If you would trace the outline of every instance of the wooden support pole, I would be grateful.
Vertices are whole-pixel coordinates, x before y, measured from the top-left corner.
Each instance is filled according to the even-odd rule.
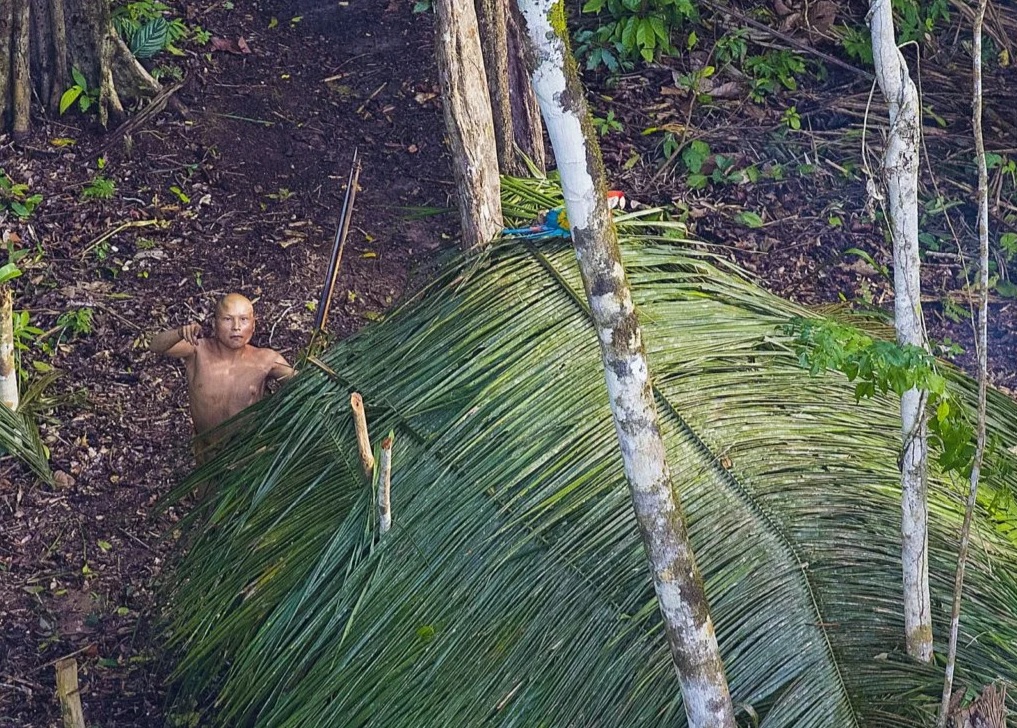
[[[63,658],[55,664],[57,696],[60,703],[63,720],[64,728],[86,728],[80,697],[78,682],[78,666],[75,658]]]
[[[18,373],[16,367],[15,350],[13,334],[13,293],[8,284],[0,284],[0,401],[11,410],[17,410],[19,405]]]
[[[388,436],[383,440],[382,444],[380,468],[378,487],[378,502],[380,526],[379,531],[383,535],[390,530],[392,520],[390,499],[393,434],[391,431]]]
[[[365,476],[370,479],[373,474],[375,463],[369,437],[362,397],[359,393],[355,392],[350,395],[350,403],[353,415],[359,452],[361,461]]]

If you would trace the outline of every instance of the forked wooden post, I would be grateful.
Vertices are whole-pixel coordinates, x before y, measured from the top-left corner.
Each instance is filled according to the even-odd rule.
[[[76,659],[72,657],[62,659],[55,663],[57,696],[60,703],[63,720],[64,728],[86,728],[78,685],[78,668]]]
[[[368,432],[362,397],[359,393],[355,392],[350,395],[350,403],[353,414],[359,452],[363,469],[366,477],[370,479],[373,474],[375,463]]]
[[[15,349],[13,334],[13,295],[9,286],[3,283],[0,287],[0,401],[11,410],[17,410],[19,403],[18,376],[16,368]]]
[[[382,445],[378,486],[378,503],[380,526],[380,533],[384,534],[388,532],[391,526],[391,512],[390,495],[393,434],[390,432],[388,437],[383,440]]]

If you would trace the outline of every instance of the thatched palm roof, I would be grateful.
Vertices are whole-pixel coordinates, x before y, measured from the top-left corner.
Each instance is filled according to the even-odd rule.
[[[570,248],[504,243],[479,262],[453,261],[434,285],[408,307],[333,348],[323,359],[334,375],[310,365],[282,392],[251,412],[242,443],[197,475],[220,483],[215,512],[180,565],[172,600],[172,638],[185,649],[177,674],[186,693],[216,692],[215,719],[228,726],[644,726],[683,725],[684,714],[617,451],[597,345]],[[931,714],[941,686],[941,668],[916,668],[904,657],[900,586],[897,404],[887,397],[856,405],[851,384],[836,374],[812,378],[800,368],[780,325],[806,312],[759,290],[693,244],[663,236],[677,231],[634,219],[621,225],[625,258],[643,326],[669,458],[704,577],[735,703],[770,727],[915,726]],[[961,682],[1017,677],[1017,554],[1001,510],[1017,488],[1015,475],[998,471],[982,497],[968,578],[960,644]],[[374,439],[394,429],[393,531],[378,541],[371,488],[360,472],[349,406],[350,390],[363,393]],[[932,475],[930,557],[936,636],[944,639],[961,512],[960,488]],[[993,429],[1007,447],[1017,442],[1017,407],[1008,399],[992,397]]]

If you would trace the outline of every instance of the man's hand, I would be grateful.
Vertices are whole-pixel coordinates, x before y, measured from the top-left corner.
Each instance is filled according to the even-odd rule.
[[[180,339],[186,342],[192,346],[197,346],[199,338],[202,338],[202,328],[200,324],[195,323],[191,323],[180,327],[178,332]]]
[[[200,324],[193,322],[173,329],[168,329],[155,335],[151,341],[150,348],[152,352],[178,358],[185,358],[191,356],[195,351],[202,336],[202,328]]]

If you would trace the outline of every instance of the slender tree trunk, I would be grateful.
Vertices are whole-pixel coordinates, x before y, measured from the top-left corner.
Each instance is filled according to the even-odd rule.
[[[436,0],[434,5],[436,16],[436,49],[442,93],[444,115],[451,151],[461,218],[463,248],[469,250],[479,249],[486,246],[502,227],[499,175],[490,98],[488,91],[475,11],[472,3],[453,0]]]
[[[920,300],[920,268],[918,238],[919,103],[917,90],[909,75],[907,65],[896,44],[890,0],[870,0],[869,18],[877,80],[889,106],[890,128],[885,155],[883,171],[893,242],[895,302],[895,323],[898,343],[928,348]],[[933,651],[930,598],[928,577],[927,438],[925,414],[926,392],[912,388],[901,397],[903,452],[901,461],[902,481],[902,550],[906,647],[909,655],[923,662],[932,661]]]
[[[946,728],[955,667],[963,584],[970,537],[971,523],[976,502],[980,474],[986,445],[987,351],[988,288],[989,278],[988,205],[988,180],[982,123],[982,27],[987,1],[980,0],[974,18],[972,54],[973,93],[972,114],[978,176],[977,194],[979,247],[979,304],[976,346],[978,365],[978,404],[976,449],[970,477],[969,490],[961,533],[958,563],[956,570],[944,686],[938,721],[939,728]],[[1005,716],[1000,723],[1005,726]]]
[[[15,137],[25,136],[30,128],[30,105],[31,89],[29,49],[30,29],[30,11],[29,0],[6,0],[13,3],[13,36],[11,65],[13,113],[12,130]]]
[[[540,108],[530,82],[525,55],[529,51],[518,8],[510,1],[507,14],[507,49],[510,97],[510,103],[513,119],[514,142],[521,152],[527,156],[538,170],[545,171],[547,164],[544,139],[544,131]]]
[[[0,401],[11,410],[16,410],[19,405],[18,376],[15,361],[15,354],[13,336],[13,295],[10,286],[0,283]]]
[[[495,141],[500,170],[504,174],[520,175],[521,170],[515,156],[509,83],[509,68],[506,15],[506,0],[476,0],[475,4],[488,87],[491,100]]]
[[[3,0],[0,4],[0,70],[12,69],[13,27],[13,3],[8,0]],[[0,130],[9,128],[12,105],[11,89],[11,74],[3,71],[0,75]]]
[[[660,610],[680,682],[690,728],[735,728],[733,708],[708,606],[667,463],[650,382],[641,332],[621,258],[615,229],[606,201],[605,175],[578,72],[568,46],[563,0],[519,0],[532,52],[531,78],[557,160],[574,245],[602,352],[608,392],[626,474],[650,567]]]
[[[105,125],[110,118],[117,122],[124,117],[123,99],[155,95],[161,87],[131,54],[112,26],[109,0],[0,0],[0,119],[4,130],[10,128],[17,136],[27,133],[30,127],[29,111],[32,97],[41,99],[51,114],[57,114],[60,96],[70,85],[70,68],[78,68],[87,80],[90,88],[99,91],[98,110],[100,121]]]

